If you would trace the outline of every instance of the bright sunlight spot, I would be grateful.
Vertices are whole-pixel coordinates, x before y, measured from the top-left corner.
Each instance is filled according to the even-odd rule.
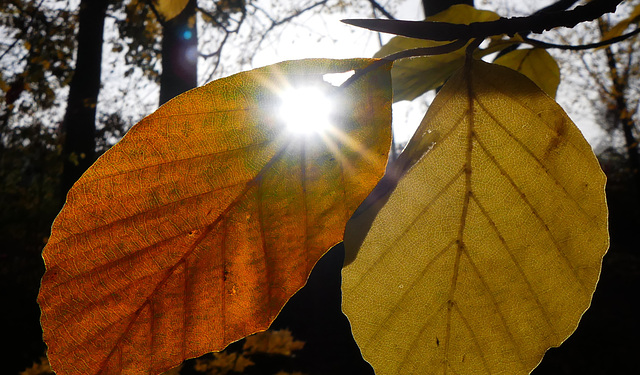
[[[331,117],[333,110],[333,104],[329,97],[327,97],[323,91],[315,87],[302,87],[298,88],[292,88],[286,91],[281,94],[281,104],[279,114],[290,131],[294,133],[301,134],[321,133],[331,127]]]

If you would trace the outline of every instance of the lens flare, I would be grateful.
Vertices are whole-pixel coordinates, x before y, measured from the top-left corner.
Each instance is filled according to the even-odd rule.
[[[323,133],[331,127],[331,120],[333,109],[333,104],[329,97],[320,89],[316,87],[301,87],[299,88],[292,88],[280,94],[281,102],[279,113],[280,117],[284,122],[290,132],[297,134],[302,134]]]

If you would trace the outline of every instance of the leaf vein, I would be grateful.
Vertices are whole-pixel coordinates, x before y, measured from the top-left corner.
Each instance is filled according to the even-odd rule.
[[[262,254],[265,270],[264,275],[265,281],[265,285],[267,289],[267,310],[270,318],[272,314],[272,298],[271,275],[268,257],[268,253],[267,249],[268,247],[265,228],[265,221],[263,207],[263,188],[262,179],[257,182],[256,202],[260,235],[261,240]]]
[[[57,245],[63,244],[80,236],[90,236],[94,235],[100,231],[108,229],[117,224],[124,223],[130,220],[143,216],[152,214],[164,209],[169,209],[171,206],[208,195],[213,194],[226,189],[236,187],[244,184],[249,185],[253,180],[245,180],[247,181],[242,181],[210,190],[174,201],[169,202],[128,216],[122,217],[110,222],[106,222],[98,226],[82,232],[75,233],[59,241]],[[186,233],[186,231],[182,231],[174,236],[167,237],[163,240],[170,240]],[[196,230],[201,228],[192,228]],[[84,212],[88,214],[92,214],[88,212]]]
[[[226,154],[237,152],[246,152],[251,149],[258,148],[274,141],[272,139],[268,139],[260,142],[233,149],[207,153],[202,155],[198,155],[182,158],[171,158],[171,160],[154,164],[149,164],[138,168],[120,171],[109,174],[105,174],[98,177],[94,177],[89,180],[82,180],[79,186],[83,186],[87,183],[91,182],[92,183],[119,176],[142,171],[162,166],[170,166],[175,169],[175,166],[185,162],[196,161],[196,160],[222,156]],[[121,152],[119,154],[129,158],[129,164],[133,165],[136,164],[130,154]],[[188,147],[192,147],[190,144]]]
[[[418,341],[423,335],[428,327],[428,323],[435,317],[439,314],[442,309],[446,306],[448,301],[444,301],[425,321],[425,323],[407,347],[410,348],[406,352],[402,359],[399,361],[400,365],[398,368],[399,374],[405,374],[400,372],[403,365],[408,364],[408,359],[411,354],[413,354],[412,348],[415,348]]]
[[[500,308],[500,306],[496,300],[493,292],[490,288],[468,252],[469,251],[463,251],[463,253],[467,259],[473,271],[480,282],[482,286],[486,291],[493,305],[502,325],[504,328],[509,340],[513,346],[517,353],[520,363],[523,363],[523,359],[520,346],[516,342],[506,321],[506,319]]]
[[[471,197],[489,223],[490,226],[498,237],[501,243],[518,271],[525,282],[529,291],[533,297],[545,320],[550,329],[551,329],[556,337],[559,337],[546,310],[542,304],[530,281],[519,263],[515,258],[513,252],[498,229],[496,224],[492,219],[484,207],[479,201],[475,195]]]
[[[307,195],[307,179],[306,172],[307,174],[306,147],[306,139],[304,139],[301,144],[300,161],[300,176],[302,192],[301,196],[302,202],[303,223],[304,233],[304,243],[303,248],[305,260],[305,270],[310,270],[309,245],[309,239],[308,216],[309,212],[308,208]]]
[[[492,374],[488,366],[484,352],[481,346],[475,333],[471,327],[468,321],[464,316],[457,305],[455,303],[453,307],[460,317],[463,323],[471,335],[473,341],[480,354],[480,356],[483,366],[488,374]]]
[[[497,160],[484,145],[479,139],[476,139],[480,147],[487,156],[499,170],[509,183],[518,193],[519,198],[528,206],[534,216],[539,222],[544,230],[548,235],[554,245],[557,253],[564,262],[585,294],[589,296],[588,289],[583,285],[582,281],[579,277],[576,270],[562,250],[556,239],[548,226],[537,211],[536,209],[526,197],[509,174],[504,169]]]
[[[416,225],[417,221],[424,216],[437,200],[458,180],[465,170],[461,169],[444,187],[431,199],[405,228],[401,234],[397,236],[394,240],[389,242],[380,252],[380,256],[367,267],[366,271],[362,272],[362,275],[358,281],[354,284],[353,289],[358,288],[363,281],[366,275],[376,266],[377,266],[382,259],[391,252],[389,250]]]
[[[132,321],[115,342],[114,346],[104,361],[100,364],[99,368],[102,369],[116,349],[120,344],[125,336],[131,328],[133,323],[139,316],[140,311],[146,306],[157,293],[160,288],[165,285],[172,275],[180,262],[190,256],[194,250],[204,239],[220,222],[240,200],[241,197],[245,196],[252,186],[262,178],[264,174],[283,154],[287,147],[283,147],[277,155],[272,158],[252,180],[247,183],[242,193],[238,195],[234,201],[230,203],[224,211],[210,224],[205,228],[198,238],[189,248],[181,258],[172,266],[166,271],[166,276],[162,278],[153,291],[145,298],[141,306],[132,314]]]
[[[408,295],[419,283],[425,276],[430,267],[456,242],[453,240],[441,250],[431,259],[427,263],[420,272],[408,288],[405,289],[400,297],[400,300],[394,306],[402,306],[404,300]],[[379,324],[374,332],[365,344],[364,347],[368,347],[371,342],[376,339],[378,334],[384,327],[394,315],[398,308],[394,308],[393,310],[386,315],[384,320]]]
[[[570,195],[565,186],[560,183],[557,179],[534,153],[518,138],[514,134],[509,131],[507,127],[490,112],[488,110],[482,103],[478,102],[480,106],[502,130],[522,148],[536,163],[563,192],[578,208],[584,215],[586,217],[590,219],[591,215],[587,214],[583,207],[580,204],[577,199]]]
[[[524,103],[521,99],[516,96],[510,95],[506,93],[498,86],[493,82],[488,80],[484,80],[483,85],[489,86],[493,89],[491,91],[497,92],[508,98],[508,100],[516,103],[525,110],[530,113],[537,117],[539,113],[535,111]],[[576,145],[572,142],[569,142],[576,150],[582,154],[582,147]],[[553,132],[556,130],[552,128],[545,121],[541,121],[547,128]]]

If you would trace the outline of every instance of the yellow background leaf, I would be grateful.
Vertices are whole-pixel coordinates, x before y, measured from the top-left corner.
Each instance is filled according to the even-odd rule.
[[[443,88],[431,106],[415,137],[418,141],[429,131],[439,134],[435,144],[401,180],[376,218],[354,261],[343,269],[343,307],[365,359],[371,363],[378,374],[528,374],[540,361],[546,350],[563,342],[575,329],[582,314],[588,307],[599,276],[602,258],[608,247],[607,214],[604,191],[605,177],[589,145],[559,106],[528,79],[511,69],[475,61],[453,76]],[[426,145],[411,139],[408,149]],[[345,232],[345,245],[350,234]]]
[[[463,48],[447,54],[413,58],[400,60],[395,62],[392,69],[392,75],[394,95],[393,101],[412,100],[426,92],[442,85],[464,62],[465,50]],[[489,11],[476,9],[468,5],[458,4],[452,6],[446,10],[426,19],[426,21],[455,23],[460,24],[468,24],[474,22],[492,21],[500,18],[496,13]],[[391,54],[409,49],[439,46],[447,43],[396,36],[386,44],[376,53],[374,57],[383,57]]]
[[[180,14],[185,8],[189,1],[190,0],[153,0],[157,11],[163,16],[165,21],[171,20]]]
[[[345,88],[333,88],[332,96],[341,104],[334,130],[321,134],[295,135],[277,116],[280,93],[290,86],[305,83],[323,83],[322,75],[366,68],[376,59],[333,60],[319,59],[285,62],[224,78],[180,95],[134,126],[118,144],[103,155],[70,190],[65,206],[53,224],[52,233],[43,254],[47,270],[43,278],[39,297],[44,335],[51,363],[57,374],[155,374],[181,363],[184,359],[224,348],[227,344],[268,327],[288,299],[303,286],[314,264],[331,246],[342,240],[345,222],[383,174],[390,145],[391,96],[389,64],[379,65]]]
[[[634,8],[628,17],[624,19],[607,31],[602,35],[602,41],[617,37],[622,35],[630,25],[634,23],[637,24],[640,20],[640,3],[634,7]]]
[[[493,63],[507,67],[519,72],[529,78],[551,97],[555,98],[557,88],[560,82],[560,71],[557,63],[545,49],[536,48],[532,49],[517,49],[497,58]]]

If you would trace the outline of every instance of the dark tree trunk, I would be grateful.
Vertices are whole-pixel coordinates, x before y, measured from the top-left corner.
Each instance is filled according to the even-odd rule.
[[[612,87],[610,91],[610,99],[615,103],[615,107],[612,112],[614,116],[613,120],[615,125],[620,125],[624,134],[628,161],[630,168],[632,189],[639,193],[636,197],[640,197],[640,160],[639,139],[635,136],[636,124],[632,117],[632,113],[628,107],[628,102],[625,95],[630,89],[628,81],[629,69],[633,68],[630,64],[620,70],[614,53],[610,46],[606,46],[605,50],[609,72],[612,83]],[[599,20],[599,28],[602,36],[607,29],[603,21]],[[632,204],[639,204],[636,199]]]
[[[612,96],[616,106],[613,112],[615,117],[614,120],[617,124],[621,125],[625,139],[626,148],[629,165],[635,190],[640,194],[640,155],[638,145],[638,141],[634,135],[635,123],[628,108],[625,93],[629,87],[627,82],[624,82],[619,72],[615,57],[610,47],[604,48],[607,56],[607,61],[613,85]]]
[[[474,4],[473,0],[422,0],[423,7],[425,15],[425,17],[429,17],[447,9],[451,6],[457,4],[465,4],[473,6]]]
[[[197,86],[197,65],[198,51],[197,46],[197,31],[195,23],[196,0],[190,0],[185,9],[176,17],[164,23],[163,30],[162,53],[162,71],[160,83],[160,104],[163,104],[174,97]]]
[[[78,40],[76,66],[70,86],[66,112],[62,124],[61,131],[63,138],[63,153],[64,161],[61,185],[61,195],[63,202],[68,191],[75,182],[93,162],[95,158],[96,105],[100,86],[104,21],[109,0],[82,0],[80,4]]]

